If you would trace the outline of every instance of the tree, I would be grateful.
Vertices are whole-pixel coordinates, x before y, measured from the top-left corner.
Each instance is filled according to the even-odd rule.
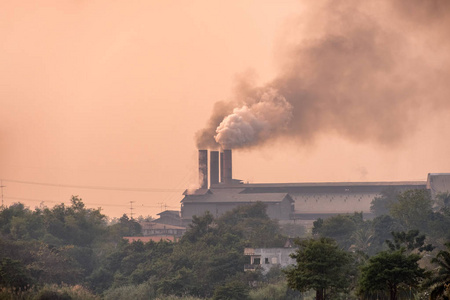
[[[247,282],[243,279],[235,279],[244,275],[243,265],[245,264],[244,247],[281,247],[287,239],[280,234],[278,224],[266,215],[266,205],[260,202],[249,205],[239,206],[218,218],[207,212],[201,216],[194,216],[192,222],[180,242],[175,244],[173,252],[157,269],[155,283],[160,294],[174,294],[178,296],[189,295],[209,298],[214,296],[218,299],[225,299],[229,297],[238,297],[235,299],[243,299],[245,292],[240,285],[235,285],[235,281]],[[228,285],[231,290],[222,287]]]
[[[226,213],[216,220],[221,233],[232,232],[244,238],[247,247],[281,247],[286,241],[287,237],[282,235],[277,221],[270,219],[266,212],[267,205],[261,202],[257,202],[250,205],[241,205]]]
[[[398,195],[398,202],[391,205],[390,209],[390,213],[394,218],[398,219],[406,230],[417,229],[427,232],[427,224],[429,217],[432,212],[432,199],[429,191],[424,189],[416,189],[412,190],[408,190]]]
[[[234,299],[244,300],[249,299],[249,289],[248,285],[247,285],[241,281],[235,280],[236,281],[231,281],[226,283],[223,285],[217,287],[214,292],[213,300],[236,300]]]
[[[335,240],[341,247],[345,249],[349,249],[353,242],[352,237],[357,228],[362,226],[364,222],[363,221],[362,213],[355,213],[352,215],[339,215],[323,220],[319,219],[316,221],[314,223],[313,233],[325,237],[331,238]]]
[[[387,244],[391,251],[399,250],[403,248],[411,252],[416,249],[420,252],[427,251],[431,251],[435,248],[430,244],[425,244],[426,235],[419,235],[419,230],[411,230],[407,232],[392,232],[392,235],[395,241],[386,240]]]
[[[123,214],[121,218],[118,219],[118,222],[110,226],[109,226],[108,230],[111,236],[116,240],[120,239],[125,236],[136,236],[140,235],[142,230],[141,226],[136,220],[128,218],[127,214]]]
[[[34,212],[27,208],[21,203],[15,203],[8,207],[4,207],[0,209],[0,233],[2,234],[11,236],[14,239],[27,239],[38,238],[43,235],[43,224],[42,219],[41,212],[38,208]]]
[[[375,214],[375,216],[388,215],[390,212],[390,207],[394,204],[398,202],[397,195],[398,197],[399,192],[394,188],[389,188],[383,191],[382,191],[380,196],[374,198],[371,203],[370,210],[371,212]]]
[[[380,291],[387,291],[389,294],[390,300],[397,300],[399,287],[403,286],[416,287],[426,276],[425,270],[419,267],[418,262],[420,260],[421,256],[417,254],[412,254],[406,255],[404,247],[394,251],[383,251],[370,258],[367,264],[361,268],[361,278],[359,283],[360,293],[363,294],[368,294]]]
[[[316,300],[321,300],[326,299],[327,294],[342,292],[346,292],[350,286],[353,275],[352,263],[353,261],[351,254],[340,249],[335,241],[329,238],[323,237],[319,239],[309,239],[295,242],[300,248],[290,256],[296,260],[296,265],[285,271],[289,287],[304,292],[313,289],[316,291]]]
[[[443,300],[449,300],[448,290],[450,286],[450,242],[448,242],[445,244],[448,250],[440,250],[436,257],[432,259],[432,262],[438,264],[437,273],[429,280],[425,284],[426,287],[431,287],[431,291],[430,298],[432,300],[442,299]]]
[[[32,283],[32,279],[29,272],[26,268],[20,261],[7,258],[3,258],[0,262],[0,290],[5,287],[15,289],[13,290],[25,289]]]
[[[351,250],[356,251],[360,251],[367,254],[368,250],[371,245],[373,238],[373,229],[370,227],[365,226],[360,228],[359,228],[355,231],[353,233],[351,237],[353,243],[350,248]]]
[[[304,225],[300,224],[294,224],[296,223],[292,224],[284,224],[281,228],[281,232],[285,235],[291,238],[302,237],[306,237],[307,233],[306,228]]]
[[[439,210],[445,210],[449,208],[450,206],[450,193],[448,192],[444,192],[446,193],[438,193],[436,196],[436,204]]]
[[[72,196],[71,201],[72,205],[67,207],[62,203],[53,207],[52,209],[46,208],[43,211],[43,217],[46,231],[48,235],[52,235],[46,239],[61,243],[56,246],[62,245],[91,246],[101,236],[106,232],[106,216],[101,214],[100,209],[87,209],[81,199],[76,196]]]
[[[214,221],[214,216],[208,211],[206,211],[203,216],[198,217],[194,215],[192,219],[192,223],[188,225],[188,229],[183,236],[182,241],[187,240],[191,242],[195,242],[203,237],[208,234],[213,232],[215,230]]]
[[[382,250],[387,250],[382,248],[386,240],[390,239],[392,236],[392,232],[401,230],[401,227],[395,219],[388,215],[381,215],[381,216],[374,218],[371,222],[372,227],[374,231],[372,242],[369,253],[371,256]]]
[[[428,235],[435,239],[439,240],[443,240],[445,241],[450,240],[450,206],[445,208],[441,208],[440,212],[434,212],[430,214],[427,223]]]

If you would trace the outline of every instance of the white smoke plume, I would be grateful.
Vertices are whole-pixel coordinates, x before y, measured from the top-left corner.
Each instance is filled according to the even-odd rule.
[[[272,136],[278,134],[286,129],[292,117],[292,105],[287,102],[285,98],[274,90],[268,90],[261,95],[259,99],[252,104],[248,104],[233,110],[233,113],[225,117],[216,130],[215,140],[224,149],[233,149],[243,147],[247,147],[266,140]]]

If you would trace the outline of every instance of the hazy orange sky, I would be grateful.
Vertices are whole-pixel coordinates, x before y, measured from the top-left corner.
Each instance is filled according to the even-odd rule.
[[[0,178],[3,184],[3,199],[6,206],[19,201],[33,208],[42,204],[51,207],[60,202],[69,203],[71,195],[79,195],[89,207],[101,207],[107,216],[116,217],[128,212],[132,201],[135,215],[155,215],[163,209],[179,209],[183,190],[196,185],[198,176],[195,134],[207,124],[215,102],[234,100],[237,82],[251,79],[256,86],[278,79],[288,70],[313,76],[311,64],[290,62],[292,48],[326,38],[333,16],[346,13],[353,1],[340,1],[335,12],[326,1],[97,1],[0,1]],[[409,112],[399,119],[398,142],[384,142],[379,139],[363,138],[347,129],[360,124],[333,127],[333,122],[302,141],[302,136],[274,139],[263,145],[233,152],[233,177],[254,183],[265,182],[390,181],[425,180],[428,172],[450,172],[449,68],[448,31],[435,30],[450,24],[447,4],[436,17],[430,7],[405,17],[394,13],[395,8],[388,5],[372,6],[361,7],[369,23],[376,20],[383,31],[405,37],[399,43],[379,46],[390,51],[394,60],[406,55],[409,59],[389,62],[396,66],[394,77],[412,89],[411,95],[406,93],[399,110]],[[338,74],[346,74],[346,63],[339,65]],[[380,124],[384,121],[383,109],[372,112],[380,115]],[[348,118],[337,111],[330,118]],[[390,99],[379,99],[380,103],[389,104]],[[384,85],[397,85],[389,79]],[[327,91],[326,81],[319,87]],[[381,125],[383,132],[391,129]],[[342,90],[351,90],[347,84]]]

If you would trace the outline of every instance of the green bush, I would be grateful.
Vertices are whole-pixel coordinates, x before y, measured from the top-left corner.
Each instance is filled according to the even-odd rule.
[[[250,300],[286,300],[303,299],[298,291],[294,291],[290,289],[285,281],[281,281],[276,283],[271,283],[250,291],[249,296]]]
[[[72,286],[64,285],[46,285],[40,288],[32,287],[25,290],[9,289],[4,288],[0,289],[0,299],[17,300],[100,300],[101,298],[93,294],[89,291],[83,287],[79,285]]]
[[[98,300],[101,298],[93,294],[85,288],[79,285],[72,286],[64,285],[45,285],[43,288],[39,289],[33,297],[28,299],[39,300]]]
[[[67,292],[60,292],[52,290],[46,290],[38,293],[38,295],[34,298],[37,300],[72,300],[72,299]]]
[[[159,297],[154,300],[181,300],[179,299],[186,300],[204,300],[203,298],[199,298],[191,296],[182,297],[172,296],[162,296],[164,297]]]
[[[32,295],[29,289],[24,290],[20,289],[8,288],[1,287],[0,290],[0,299],[17,300],[26,300],[31,299]]]
[[[235,281],[231,281],[223,285],[224,286],[219,286],[215,289],[214,294],[213,300],[242,300],[249,299],[249,287],[242,282],[237,280]]]
[[[118,287],[111,288],[103,293],[104,299],[113,300],[131,299],[136,300],[143,300],[154,299],[156,296],[154,288],[148,283],[145,283],[137,285],[126,285]]]

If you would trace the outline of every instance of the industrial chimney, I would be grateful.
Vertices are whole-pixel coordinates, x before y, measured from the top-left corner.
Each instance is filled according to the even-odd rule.
[[[232,182],[232,153],[230,149],[226,149],[223,153],[223,182],[226,184],[231,184]]]
[[[206,150],[199,150],[199,180],[200,188],[203,189],[207,189],[208,187],[208,151]]]
[[[224,181],[224,171],[223,156],[224,156],[223,151],[220,151],[220,182],[223,183]]]
[[[210,151],[210,186],[213,184],[218,184],[219,182],[219,152],[217,151]]]

